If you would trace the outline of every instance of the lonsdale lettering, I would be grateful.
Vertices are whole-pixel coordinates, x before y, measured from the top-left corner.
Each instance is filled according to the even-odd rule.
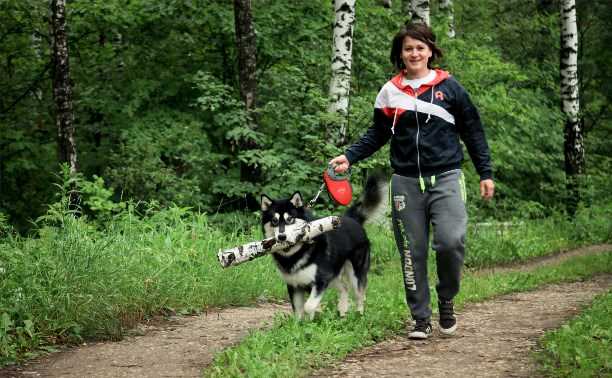
[[[411,252],[409,246],[408,240],[406,237],[404,229],[400,219],[397,219],[398,227],[402,243],[402,247],[404,254],[404,282],[407,290],[416,291],[416,283],[413,265],[412,262]]]
[[[405,268],[404,266],[405,272],[405,285],[409,290],[416,291],[416,284],[412,262],[411,253],[409,249],[404,249],[405,261]]]

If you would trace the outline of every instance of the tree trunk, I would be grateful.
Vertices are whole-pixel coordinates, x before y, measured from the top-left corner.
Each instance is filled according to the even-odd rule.
[[[72,88],[70,79],[68,46],[66,26],[66,0],[50,0],[50,10],[51,14],[50,21],[51,31],[53,39],[52,54],[53,80],[53,96],[56,107],[56,122],[58,133],[58,156],[60,163],[67,163],[71,173],[76,173],[78,169],[77,153],[74,135],[75,134],[73,109],[72,104]]]
[[[568,198],[567,205],[569,214],[574,214],[580,199],[579,180],[585,169],[585,156],[582,123],[579,117],[579,94],[577,64],[578,39],[575,0],[561,0],[561,40],[560,61],[562,110],[566,117],[564,132],[564,150],[567,192]]]
[[[332,74],[329,90],[330,105],[327,112],[338,114],[340,120],[339,123],[333,122],[327,128],[328,137],[335,145],[340,146],[346,143],[348,119],[348,113],[351,75],[352,53],[352,47],[353,43],[352,38],[355,19],[355,0],[334,0],[335,20],[333,35],[333,53],[331,66]]]
[[[408,20],[413,23],[423,23],[430,26],[430,5],[429,0],[410,0],[410,11],[408,15]]]
[[[256,90],[257,85],[256,76],[256,37],[252,21],[251,0],[234,0],[234,15],[238,60],[240,94],[246,109],[248,120],[248,127],[253,130],[257,129],[257,122],[255,114]],[[240,168],[241,176],[241,181],[255,182],[259,180],[261,173],[259,169],[242,162]],[[251,140],[243,140],[240,144],[241,151],[253,149],[258,147],[255,141]]]
[[[447,25],[447,35],[450,39],[455,37],[454,12],[452,0],[439,0],[439,8],[440,12],[443,16],[446,21]]]
[[[404,13],[406,16],[406,24],[410,23],[412,19],[412,13],[413,15],[412,8],[412,0],[402,0],[402,9]]]

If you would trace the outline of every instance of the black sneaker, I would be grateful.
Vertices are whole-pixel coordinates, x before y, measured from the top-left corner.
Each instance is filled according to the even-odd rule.
[[[429,317],[425,319],[416,319],[415,325],[412,329],[408,334],[408,339],[427,339],[432,333],[432,328]]]
[[[450,335],[454,333],[457,327],[456,316],[455,318],[453,307],[453,301],[445,301],[443,300],[438,302],[439,310],[439,318],[440,332],[446,335]]]

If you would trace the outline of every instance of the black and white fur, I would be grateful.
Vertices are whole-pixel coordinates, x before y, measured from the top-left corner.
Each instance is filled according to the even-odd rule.
[[[295,316],[300,319],[306,314],[311,320],[318,309],[325,290],[330,287],[336,287],[339,291],[338,310],[341,316],[345,316],[349,308],[349,286],[355,293],[357,311],[363,314],[367,280],[367,275],[370,265],[370,244],[362,224],[372,215],[376,213],[384,198],[384,186],[382,177],[377,176],[369,179],[362,198],[350,208],[346,212],[341,219],[341,226],[337,229],[323,234],[308,243],[298,243],[287,249],[272,253],[280,273],[287,286],[289,296]],[[289,199],[274,200],[265,195],[261,196],[262,226],[266,238],[275,237],[279,241],[286,241],[285,229],[299,220],[311,221],[316,219],[304,206],[303,198],[299,192],[295,192]]]

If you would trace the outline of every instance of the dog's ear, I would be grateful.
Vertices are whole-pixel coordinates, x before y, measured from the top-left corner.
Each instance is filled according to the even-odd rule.
[[[293,194],[290,200],[291,203],[297,208],[303,207],[304,206],[302,197],[299,191]]]
[[[262,194],[261,199],[261,210],[263,211],[267,211],[272,204],[272,201],[269,197],[264,194]]]

